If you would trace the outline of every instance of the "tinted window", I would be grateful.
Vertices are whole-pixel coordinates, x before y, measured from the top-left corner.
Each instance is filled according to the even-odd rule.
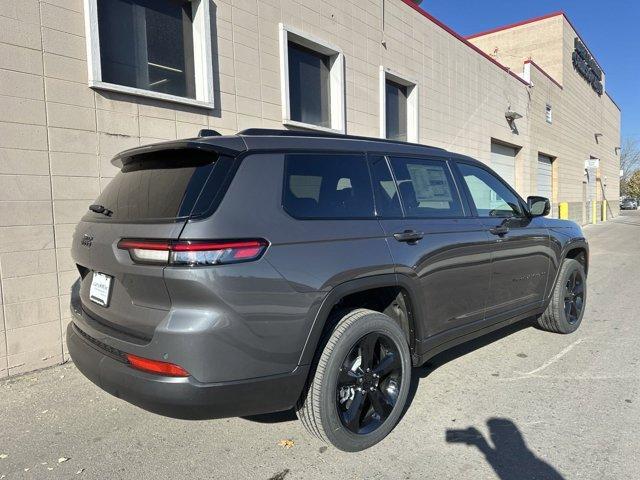
[[[114,212],[110,217],[94,213],[88,214],[104,220],[123,221],[152,220],[168,220],[189,216],[212,170],[217,155],[210,153],[191,152],[187,150],[172,150],[154,153],[152,157],[146,156],[140,160],[128,163],[122,169],[108,184],[95,202]]]
[[[441,161],[410,158],[396,158],[391,158],[391,164],[397,181],[401,200],[407,217],[456,217],[465,215],[452,177],[445,162]]]
[[[386,79],[386,98],[385,102],[386,106],[386,137],[389,139],[407,141],[407,87],[398,84]]]
[[[522,211],[520,201],[506,185],[501,179],[482,168],[467,164],[461,163],[458,167],[470,192],[473,201],[476,207],[479,216],[484,217],[501,217],[522,216]]]
[[[329,57],[291,42],[288,43],[289,76],[290,114],[292,120],[328,127],[331,127],[330,114],[329,76],[330,70],[330,61]]]
[[[339,218],[370,217],[374,216],[373,197],[368,169],[364,155],[292,154],[285,157],[285,179],[284,206],[288,213],[297,218]]]
[[[371,171],[375,200],[376,212],[378,216],[385,217],[403,217],[396,185],[393,179],[386,160],[385,156],[375,156],[370,158]]]
[[[102,78],[106,82],[191,98],[195,98],[195,85],[192,20],[192,5],[190,1],[180,0],[99,0],[98,5],[98,16]]]

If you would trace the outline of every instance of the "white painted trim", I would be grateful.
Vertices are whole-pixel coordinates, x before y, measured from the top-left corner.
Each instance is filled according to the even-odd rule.
[[[89,82],[101,80],[101,70],[99,32],[97,20],[97,0],[84,0],[85,24],[85,31],[87,54],[88,78]]]
[[[381,139],[386,139],[386,75],[384,66],[380,65],[379,74],[379,135]]]
[[[531,85],[531,62],[526,62],[528,63],[524,63],[522,79]]]
[[[340,48],[324,40],[309,34],[299,29],[279,23],[280,74],[281,94],[283,125],[336,133],[346,133],[346,105],[345,96],[346,92],[345,77],[345,65],[344,54]],[[291,119],[288,59],[288,44],[289,40],[310,49],[331,57],[330,78],[330,112],[331,128],[324,127],[297,121]]]
[[[214,109],[214,102],[204,102],[200,100],[166,94],[158,92],[115,84],[99,81],[89,81],[89,87],[98,90],[104,90],[126,94],[143,97],[175,103],[205,108],[210,109]]]
[[[419,143],[420,130],[419,125],[420,108],[419,101],[419,89],[417,80],[388,68],[381,65],[379,79],[379,101],[380,109],[379,120],[380,138],[386,138],[386,79],[407,87],[408,91],[407,100],[407,142]]]
[[[288,36],[287,31],[281,22],[279,25],[280,74],[281,92],[282,115],[283,123],[290,120],[291,115],[290,112],[290,103],[289,84],[288,80],[289,76],[288,59]]]
[[[193,18],[194,56],[194,63],[196,91],[196,99],[207,104],[214,106],[213,74],[212,69],[211,23],[209,0],[192,0],[194,12]]]
[[[139,96],[210,109],[214,108],[214,94],[210,21],[211,23],[209,0],[192,0],[194,14],[193,21],[194,67],[196,91],[196,99],[178,96],[132,87],[104,82],[102,80],[97,0],[84,0],[86,45],[87,49],[88,83],[89,87]]]

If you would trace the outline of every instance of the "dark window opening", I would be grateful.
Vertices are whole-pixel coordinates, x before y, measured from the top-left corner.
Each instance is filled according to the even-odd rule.
[[[407,140],[407,107],[408,87],[396,83],[386,79],[386,98],[385,102],[386,108],[385,116],[386,118],[386,136],[388,139],[405,141]]]
[[[193,10],[191,1],[181,0],[99,0],[98,5],[98,16],[102,81],[110,83],[189,98],[196,98],[193,41]]]
[[[291,120],[331,128],[330,103],[330,75],[331,61],[330,57],[289,41],[288,48],[290,114]]]

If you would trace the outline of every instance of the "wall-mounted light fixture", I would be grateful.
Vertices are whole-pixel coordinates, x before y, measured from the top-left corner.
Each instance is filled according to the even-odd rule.
[[[618,146],[614,148],[615,154],[616,155],[618,155],[620,153],[621,149],[622,148]]]
[[[515,111],[511,109],[511,106],[509,105],[505,113],[505,117],[510,128],[513,133],[518,134],[518,129],[515,123],[515,120],[522,118],[522,115]]]
[[[594,134],[596,142],[597,143],[599,143],[600,136],[601,137],[604,135],[601,133],[596,133]]]
[[[505,118],[510,122],[512,122],[518,119],[522,118],[522,115],[513,110],[509,107],[505,113]]]

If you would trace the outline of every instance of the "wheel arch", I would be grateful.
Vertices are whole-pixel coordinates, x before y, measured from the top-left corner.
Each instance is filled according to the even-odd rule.
[[[317,352],[322,346],[322,342],[330,333],[339,319],[339,312],[351,310],[357,308],[367,308],[387,314],[399,324],[405,333],[413,360],[415,360],[415,351],[416,339],[420,339],[422,334],[421,323],[417,320],[422,318],[415,287],[411,284],[411,279],[393,274],[384,274],[347,281],[331,289],[325,297],[315,316],[314,321],[301,355],[299,364],[304,365],[312,363]],[[378,308],[386,303],[388,308]]]
[[[585,243],[585,245],[573,246],[568,249],[563,257],[563,261],[567,259],[574,259],[581,263],[585,269],[585,273],[588,273],[589,265],[588,248]]]
[[[589,262],[589,248],[585,238],[579,238],[569,242],[563,247],[552,283],[547,288],[543,307],[546,309],[552,297],[563,263],[568,259],[574,259],[578,261],[583,265],[586,274],[588,274]]]

